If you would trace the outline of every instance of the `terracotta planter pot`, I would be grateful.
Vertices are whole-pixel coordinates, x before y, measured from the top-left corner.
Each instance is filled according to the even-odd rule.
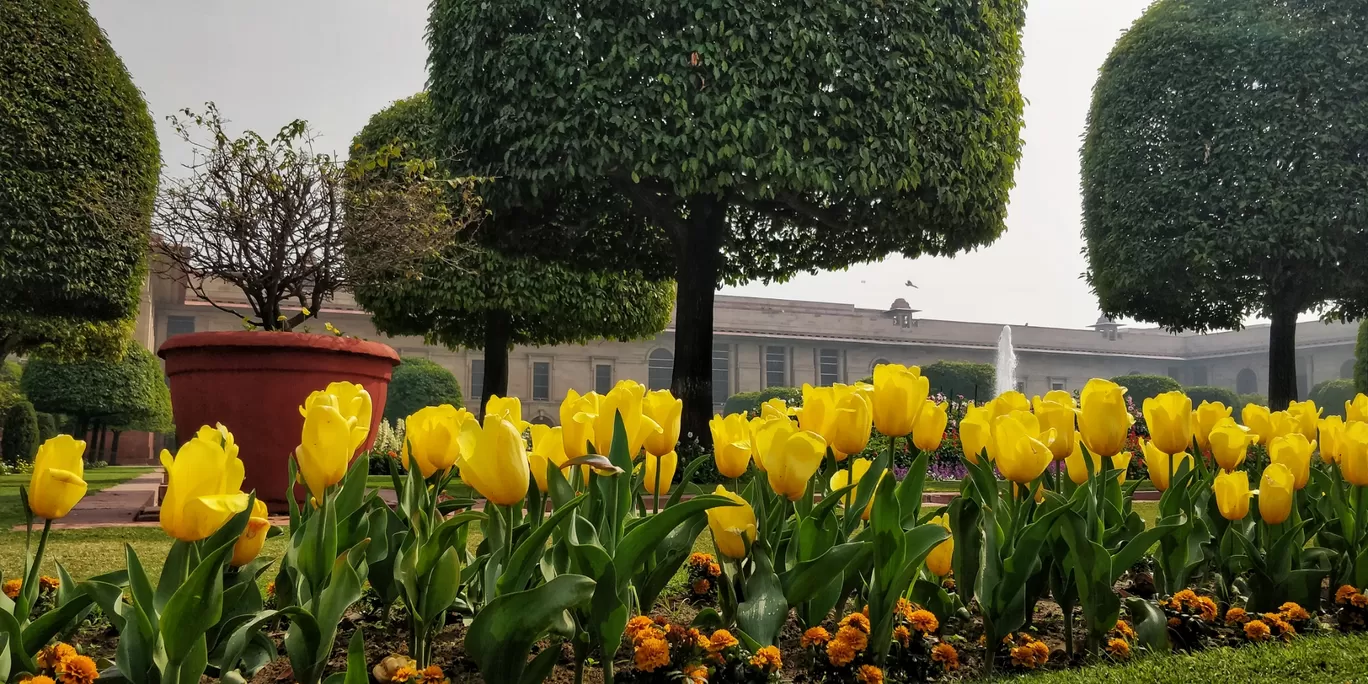
[[[286,507],[289,489],[287,460],[299,441],[304,419],[297,410],[312,391],[322,389],[332,381],[347,381],[360,384],[371,394],[373,409],[370,434],[361,450],[369,449],[383,412],[392,369],[400,362],[398,354],[387,345],[351,338],[299,333],[238,331],[180,334],[166,341],[157,352],[165,361],[179,443],[191,439],[201,426],[222,423],[233,432],[245,470],[244,491],[253,491],[275,511]]]

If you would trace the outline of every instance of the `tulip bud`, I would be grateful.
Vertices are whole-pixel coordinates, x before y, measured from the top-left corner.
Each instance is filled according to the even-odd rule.
[[[1040,477],[1054,458],[1047,444],[1054,441],[1054,432],[1052,428],[1044,435],[1039,434],[1039,426],[1030,419],[1030,413],[1015,413],[998,417],[994,424],[994,438],[997,446],[996,465],[1004,478],[1020,484],[1027,484]]]
[[[1351,400],[1345,402],[1345,422],[1368,422],[1368,396],[1360,392]]]
[[[838,470],[830,478],[828,484],[832,491],[838,490],[848,486],[853,481],[856,485],[852,498],[858,498],[868,485],[863,481],[872,464],[871,460],[863,458],[856,458],[850,463],[848,468]],[[868,520],[871,512],[874,499],[871,495],[862,514],[862,519]],[[888,473],[885,469],[871,487],[876,491],[878,485]]]
[[[1034,415],[1038,418],[1041,428],[1046,430],[1054,429],[1056,438],[1049,446],[1055,460],[1066,459],[1074,450],[1074,436],[1077,434],[1075,424],[1076,413],[1072,406],[1072,398],[1070,395],[1068,404],[1038,397],[1033,398]],[[1052,391],[1049,396],[1054,396],[1057,400],[1060,394],[1068,395],[1062,392]]]
[[[626,448],[633,461],[639,455],[647,438],[662,431],[660,426],[644,413],[645,386],[631,380],[624,380],[617,383],[609,393],[602,398],[594,423],[593,432],[597,454],[610,455],[616,417],[621,415],[627,440]]]
[[[1257,442],[1257,436],[1252,435],[1244,427],[1237,425],[1232,418],[1224,418],[1213,427],[1208,436],[1210,449],[1213,457],[1222,469],[1229,471],[1235,470],[1245,460],[1248,446]]]
[[[446,473],[459,459],[459,436],[462,423],[475,417],[464,409],[458,409],[448,403],[438,406],[430,406],[419,410],[405,420],[405,440],[402,451],[402,461],[406,468],[417,467],[425,479],[439,472]]]
[[[1343,436],[1339,445],[1339,463],[1342,475],[1345,481],[1356,486],[1368,486],[1368,422],[1356,421],[1347,425],[1343,432]]]
[[[1088,381],[1080,395],[1080,407],[1078,420],[1079,432],[1090,453],[1096,456],[1113,456],[1119,453],[1125,445],[1128,434],[1134,419],[1129,412],[1124,398],[1125,388],[1107,380],[1095,378]]]
[[[580,395],[572,388],[560,406],[559,412],[564,450],[567,458],[578,458],[589,454],[589,445],[595,443],[594,427],[599,413],[601,396],[595,393]]]
[[[767,475],[770,486],[777,493],[792,501],[796,501],[804,496],[810,481],[820,467],[826,451],[825,441],[816,433],[800,430],[788,420],[772,422],[778,425],[773,431],[771,452],[766,456]]]
[[[1241,410],[1241,422],[1254,434],[1258,436],[1260,443],[1270,444],[1275,436],[1272,415],[1268,407],[1250,403]]]
[[[940,577],[944,577],[952,573],[954,538],[950,537],[939,543],[928,555],[926,559],[926,568],[934,574]],[[940,515],[931,519],[928,524],[939,525],[949,530],[949,521],[947,515]]]
[[[174,458],[167,449],[161,452],[161,462],[167,474],[168,485],[159,512],[161,527],[171,536],[182,541],[193,542],[208,538],[234,515],[246,509],[250,497],[239,490],[245,476],[242,461],[236,457],[236,447],[229,450],[224,447],[232,444],[231,439],[225,439],[220,431],[206,426],[192,439],[182,444]]]
[[[756,518],[753,508],[740,496],[727,490],[719,484],[713,493],[730,499],[739,505],[733,506],[718,506],[707,510],[709,525],[718,553],[737,560],[745,558],[757,535]]]
[[[1192,445],[1191,401],[1189,397],[1180,391],[1170,391],[1144,400],[1142,406],[1145,419],[1151,438],[1162,452],[1169,453],[1178,453],[1187,450]]]
[[[659,475],[659,495],[668,494],[678,465],[678,457],[676,452],[672,451],[660,457],[656,457],[648,451],[645,460],[645,468],[643,485],[647,493],[657,494],[656,482]]]
[[[1144,458],[1146,462],[1149,478],[1159,492],[1166,491],[1169,487],[1172,479],[1179,471],[1185,462],[1189,470],[1195,466],[1191,456],[1184,451],[1173,455],[1168,454],[1159,449],[1152,441],[1147,441],[1142,444]]]
[[[1308,439],[1300,433],[1293,433],[1275,438],[1268,446],[1268,451],[1271,463],[1285,465],[1294,478],[1296,491],[1303,489],[1309,481],[1311,456],[1316,447],[1316,442]]]
[[[986,407],[978,407],[971,404],[966,408],[966,412],[959,424],[960,436],[965,457],[972,463],[978,463],[979,459],[985,456],[991,461],[995,456],[995,446],[993,446],[992,421],[991,411]]]
[[[1228,520],[1233,521],[1241,520],[1248,514],[1249,502],[1252,495],[1249,489],[1247,472],[1240,471],[1236,472],[1223,472],[1217,475],[1213,484],[1213,489],[1221,515]]]
[[[1314,401],[1308,400],[1303,402],[1291,401],[1286,411],[1296,420],[1297,431],[1309,440],[1314,440],[1317,434],[1318,423],[1322,410],[1316,407]]]
[[[737,413],[724,417],[717,415],[710,421],[709,425],[713,441],[714,457],[719,473],[728,478],[738,478],[745,473],[749,465],[752,449],[749,423],[743,414]]]
[[[937,403],[926,399],[914,422],[912,442],[921,451],[934,452],[939,448],[944,436],[945,430],[948,420],[948,404],[944,402]]]
[[[459,467],[462,480],[493,504],[510,505],[520,503],[527,494],[530,480],[530,468],[522,435],[507,415],[486,412],[483,425],[477,420],[465,420],[460,436],[460,454]]]
[[[1331,415],[1319,421],[1319,444],[1321,460],[1327,464],[1339,462],[1346,423],[1340,416]]]
[[[845,392],[838,391],[840,398],[838,402],[833,434],[830,441],[834,451],[842,455],[861,453],[867,445],[873,428],[873,419],[868,390],[858,388]]]
[[[230,564],[234,567],[241,567],[249,563],[259,555],[267,536],[270,527],[267,508],[264,502],[256,499],[253,504],[253,508],[247,524],[234,547]]]
[[[892,437],[906,436],[914,430],[914,423],[929,391],[929,380],[921,375],[918,367],[908,367],[897,364],[880,364],[873,369],[873,423],[881,434]]]
[[[650,391],[644,396],[643,411],[645,415],[660,427],[660,431],[651,431],[645,440],[644,447],[649,454],[660,456],[674,452],[679,440],[682,414],[682,400],[676,398],[667,390]]]
[[[568,458],[564,449],[563,428],[536,424],[531,424],[530,429],[533,448],[527,453],[529,468],[540,492],[547,493],[549,486],[548,479],[548,466],[553,464],[559,468]],[[588,478],[587,466],[582,466],[585,482]]]
[[[1225,406],[1219,402],[1210,402],[1204,401],[1193,411],[1193,434],[1200,448],[1205,451],[1209,448],[1209,436],[1212,430],[1218,422],[1231,416],[1233,409]]]
[[[86,443],[64,434],[47,439],[39,448],[34,460],[28,488],[28,506],[35,515],[51,520],[62,519],[82,499],[88,489],[83,477],[83,455]]]
[[[1294,476],[1284,464],[1275,463],[1265,468],[1260,481],[1259,498],[1259,512],[1264,522],[1270,525],[1276,525],[1286,520],[1289,516],[1293,505],[1294,487]]]

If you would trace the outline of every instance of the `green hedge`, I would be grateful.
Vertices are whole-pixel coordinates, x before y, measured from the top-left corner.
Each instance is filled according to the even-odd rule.
[[[1242,409],[1246,404],[1254,404],[1260,406],[1268,406],[1268,400],[1266,395],[1259,393],[1238,394],[1237,403],[1238,409]]]
[[[392,422],[406,418],[424,407],[449,404],[460,408],[464,407],[461,389],[456,378],[449,370],[430,360],[421,358],[406,358],[395,368],[388,388],[384,418]]]
[[[940,361],[921,368],[921,374],[928,379],[931,394],[941,393],[950,398],[961,397],[981,403],[994,397],[996,374],[995,367],[991,364],[956,361]]]
[[[1308,398],[1315,402],[1316,406],[1324,409],[1323,416],[1336,415],[1345,417],[1345,403],[1353,399],[1357,392],[1354,381],[1349,379],[1336,379],[1318,383],[1310,392]]]
[[[49,413],[37,413],[37,423],[40,442],[44,442],[58,435],[59,433],[55,416]]]
[[[1355,354],[1354,379],[1357,392],[1368,393],[1368,319],[1364,319],[1359,326]]]
[[[1166,376],[1137,374],[1114,377],[1110,380],[1127,388],[1126,396],[1130,398],[1137,408],[1141,407],[1144,399],[1153,397],[1166,392],[1181,390],[1182,386],[1175,380]]]
[[[738,393],[728,398],[723,409],[723,414],[746,413],[751,416],[758,415],[761,404],[773,398],[779,398],[785,401],[789,407],[802,406],[802,392],[800,388],[788,387],[772,387],[759,391]]]
[[[31,462],[36,454],[39,446],[39,429],[36,415],[33,405],[26,401],[19,401],[9,408],[5,416],[3,436],[0,440],[0,453],[6,462],[11,463],[26,461]]]
[[[70,363],[39,359],[29,361],[21,382],[21,389],[38,410],[49,413],[70,415],[82,420],[96,420],[113,429],[170,432],[173,428],[170,397],[160,364],[152,352],[130,341],[125,348],[123,358],[117,361],[92,360]],[[230,429],[249,429],[250,426],[229,426]]]
[[[1212,402],[1219,402],[1226,406],[1235,408],[1236,415],[1244,405],[1239,403],[1239,395],[1234,391],[1228,388],[1213,386],[1192,386],[1183,390],[1190,398],[1194,407],[1200,405],[1203,401]]]
[[[31,349],[54,343],[86,347],[85,337],[119,329],[136,316],[146,268],[150,218],[160,170],[160,154],[153,121],[141,94],[82,0],[6,0],[0,4],[0,103],[0,142],[0,213],[8,227],[0,244],[0,324],[22,348]]]

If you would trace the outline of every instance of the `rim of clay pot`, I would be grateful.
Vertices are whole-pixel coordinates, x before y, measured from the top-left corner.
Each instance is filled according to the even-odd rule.
[[[168,352],[191,349],[218,348],[272,348],[298,350],[302,349],[326,352],[336,352],[374,356],[391,361],[395,365],[400,364],[400,357],[396,351],[386,344],[354,338],[329,335],[276,331],[208,331],[180,334],[166,340],[157,351],[159,357],[166,358]]]

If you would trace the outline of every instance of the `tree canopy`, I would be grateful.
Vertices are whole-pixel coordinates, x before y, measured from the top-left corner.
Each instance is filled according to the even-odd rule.
[[[20,386],[25,395],[40,412],[71,415],[82,421],[95,420],[113,429],[167,432],[173,428],[170,397],[160,364],[152,353],[135,342],[129,341],[120,361],[90,360],[68,363],[37,358],[30,360],[25,367]]]
[[[11,352],[38,350],[48,353],[115,355],[136,314],[146,269],[151,207],[157,185],[160,160],[154,125],[143,98],[82,0],[6,0],[0,7],[0,138],[0,289],[0,357]]]
[[[416,270],[372,268],[371,277],[354,279],[353,288],[358,303],[372,313],[377,330],[392,335],[420,335],[432,342],[452,347],[484,349],[486,386],[479,395],[506,394],[506,357],[509,345],[553,345],[601,338],[628,340],[651,336],[667,326],[675,289],[670,282],[651,279],[631,267],[587,269],[531,256],[508,255],[483,245],[476,231],[496,232],[513,222],[533,219],[531,212],[503,213],[493,208],[478,227],[472,227],[446,249],[423,260]],[[348,188],[354,207],[358,196],[375,202],[374,193],[366,194],[373,183],[404,170],[401,160],[433,160],[432,181],[441,183],[450,160],[437,155],[432,109],[426,94],[421,93],[378,112],[353,140],[352,157],[354,166],[389,147],[399,148],[382,164],[367,164],[367,171],[353,178]],[[347,255],[350,262],[374,258],[364,250],[352,249]],[[498,186],[500,179],[481,184],[480,190]]]
[[[1272,319],[1269,398],[1276,409],[1295,398],[1295,323],[1298,313],[1326,307],[1332,317],[1361,317],[1368,247],[1363,197],[1368,170],[1368,5],[1354,0],[1162,0],[1154,4],[1116,44],[1097,81],[1081,160],[1089,279],[1107,315],[1129,316],[1176,330],[1239,328],[1252,315]]]
[[[845,267],[888,255],[950,254],[991,242],[999,235],[1019,153],[1022,100],[1018,87],[1024,3],[1018,0],[896,0],[875,6],[862,2],[649,1],[631,6],[600,0],[514,0],[492,4],[469,0],[434,0],[430,24],[430,86],[443,148],[466,152],[465,172],[510,179],[509,191],[489,194],[491,204],[522,206],[528,194],[606,183],[630,201],[634,212],[659,230],[655,241],[609,241],[605,260],[625,262],[668,245],[679,284],[673,390],[686,402],[686,429],[702,435],[711,403],[711,337],[713,292],[722,283],[783,280],[798,272]],[[528,243],[542,244],[534,230],[521,232]]]

